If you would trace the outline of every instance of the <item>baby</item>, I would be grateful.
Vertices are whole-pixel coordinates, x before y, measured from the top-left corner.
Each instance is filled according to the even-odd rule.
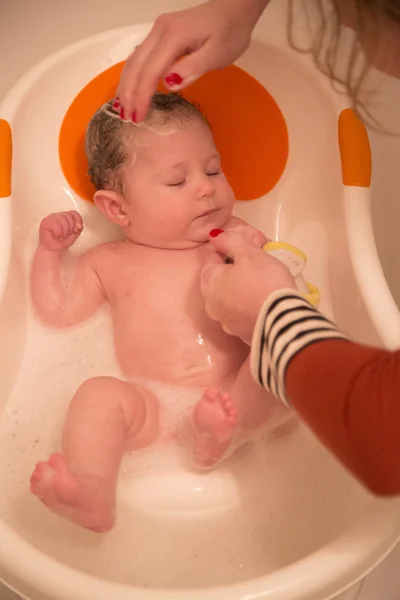
[[[157,438],[159,427],[159,403],[151,391],[133,382],[134,378],[144,378],[184,386],[207,388],[195,407],[193,414],[194,443],[193,452],[197,465],[211,467],[221,460],[231,443],[239,423],[242,429],[252,431],[269,415],[268,394],[253,381],[248,362],[248,348],[240,340],[225,333],[219,324],[206,315],[200,289],[200,275],[209,246],[208,241],[211,230],[245,227],[260,247],[267,241],[264,235],[231,215],[234,204],[234,194],[223,173],[211,131],[205,119],[196,107],[177,94],[155,94],[146,123],[140,126],[121,121],[108,103],[98,110],[87,127],[86,146],[90,176],[96,188],[94,202],[106,217],[122,229],[124,240],[99,245],[83,254],[75,263],[72,285],[66,286],[63,279],[63,258],[82,232],[83,224],[80,215],[74,211],[50,214],[39,225],[39,245],[35,253],[31,276],[31,294],[37,314],[48,325],[58,327],[71,326],[91,317],[104,302],[109,302],[112,314],[116,356],[127,380],[104,376],[93,378],[82,384],[71,401],[62,436],[62,452],[37,465],[31,477],[31,491],[53,511],[85,527],[98,532],[108,531],[114,525],[117,477],[124,452],[151,444]]]

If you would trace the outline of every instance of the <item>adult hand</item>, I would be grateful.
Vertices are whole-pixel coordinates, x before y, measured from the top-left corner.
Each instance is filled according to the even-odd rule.
[[[247,48],[250,42],[251,32],[269,0],[210,0],[204,4],[189,9],[162,15],[156,21],[150,33],[144,41],[129,57],[124,67],[118,87],[115,108],[120,111],[121,117],[140,122],[145,118],[151,98],[162,78],[170,91],[180,90],[208,71],[225,67],[235,61]]]
[[[215,238],[210,238],[210,242],[214,247],[208,258],[201,275],[201,290],[204,297],[206,310],[209,316],[214,320],[220,321],[224,330],[228,333],[239,337],[250,345],[255,325],[260,308],[271,292],[282,288],[296,289],[295,281],[286,267],[278,260],[272,257],[255,245],[241,233],[230,231],[222,234]],[[228,258],[233,262],[227,265],[224,258]]]

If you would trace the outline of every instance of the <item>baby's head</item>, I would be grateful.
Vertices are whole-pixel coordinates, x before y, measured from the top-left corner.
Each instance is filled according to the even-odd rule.
[[[207,241],[210,230],[223,227],[231,214],[234,202],[234,195],[221,169],[220,160],[211,131],[206,120],[197,107],[175,93],[166,94],[158,93],[153,96],[147,120],[138,126],[130,122],[122,121],[112,109],[112,100],[98,110],[90,121],[86,134],[85,148],[89,164],[89,175],[97,190],[94,197],[95,203],[108,219],[122,227],[130,240],[153,247],[180,249],[194,247]]]

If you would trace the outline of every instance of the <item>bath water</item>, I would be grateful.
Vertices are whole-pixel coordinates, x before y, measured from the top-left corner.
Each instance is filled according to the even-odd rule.
[[[102,375],[122,376],[115,359],[109,308],[105,307],[92,320],[64,331],[42,327],[30,310],[25,353],[15,385],[0,422],[0,517],[37,548],[66,564],[105,579],[137,585],[163,588],[202,587],[246,580],[280,568],[304,556],[323,545],[351,524],[369,500],[363,490],[354,491],[354,482],[327,454],[307,431],[294,420],[273,434],[263,435],[236,453],[211,473],[200,471],[192,465],[188,449],[190,408],[199,397],[201,390],[188,390],[147,382],[157,394],[162,405],[163,439],[150,448],[127,455],[123,462],[120,477],[117,524],[113,531],[104,535],[91,533],[51,513],[29,491],[29,477],[37,461],[60,449],[61,431],[69,402],[78,386],[87,378]],[[171,435],[177,428],[179,436]]]

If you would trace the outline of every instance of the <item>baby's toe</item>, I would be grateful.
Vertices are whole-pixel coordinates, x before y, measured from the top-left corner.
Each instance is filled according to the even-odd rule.
[[[219,394],[220,400],[223,404],[225,404],[232,401],[231,396],[229,392],[222,392]]]
[[[46,468],[46,463],[44,462],[38,462],[31,476],[30,480],[31,484],[35,482],[35,484],[40,482],[43,476],[45,468]]]
[[[229,411],[229,415],[236,418],[238,417],[238,411],[236,407],[235,407],[232,402],[232,406],[230,410]]]
[[[66,469],[66,465],[65,461],[63,457],[60,453],[55,453],[50,456],[50,457],[48,461],[48,465],[53,469],[56,471],[62,470]]]
[[[219,398],[219,393],[217,389],[215,388],[207,388],[204,393],[204,398],[211,403],[215,403],[218,402]]]

